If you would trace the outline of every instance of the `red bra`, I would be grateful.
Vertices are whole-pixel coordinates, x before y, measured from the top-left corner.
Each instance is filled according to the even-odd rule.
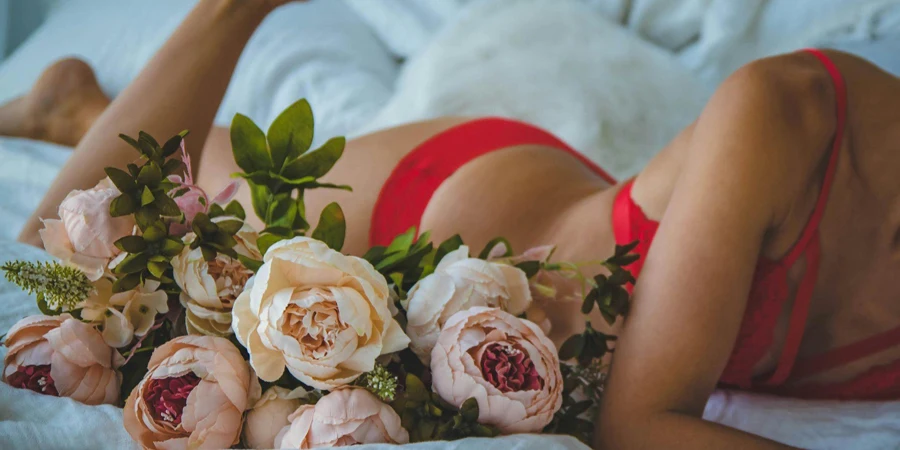
[[[819,259],[818,225],[823,214],[834,175],[845,122],[846,106],[846,91],[842,77],[832,62],[818,50],[807,50],[821,61],[833,79],[837,100],[837,128],[827,171],[815,209],[801,237],[789,253],[779,261],[761,260],[758,265],[738,339],[726,368],[720,379],[722,385],[805,398],[856,399],[900,399],[900,361],[873,369],[850,381],[839,384],[784,386],[787,381],[800,379],[880,352],[900,344],[900,327],[853,344],[809,359],[796,360],[816,279]],[[557,138],[543,130],[521,122],[499,118],[485,118],[464,123],[437,134],[414,149],[402,159],[383,186],[374,208],[370,232],[370,245],[388,245],[394,237],[419,224],[430,199],[441,184],[462,166],[480,156],[501,149],[522,145],[540,145],[558,149],[572,155],[610,184],[616,181],[601,168]],[[631,181],[619,190],[613,208],[613,223],[616,242],[623,244],[639,240],[638,254],[646,254],[660,224],[649,219],[631,198]],[[790,318],[788,335],[775,371],[760,379],[752,375],[753,368],[770,349],[777,320],[789,298],[787,278],[788,269],[804,256],[807,267],[796,296]],[[642,259],[629,267],[637,277],[643,265]]]
[[[900,344],[900,327],[871,337],[856,343],[799,361],[797,355],[802,339],[819,267],[820,247],[818,227],[824,212],[835,173],[846,120],[846,88],[840,72],[823,52],[805,49],[821,61],[833,80],[837,101],[837,126],[828,165],[821,190],[814,210],[800,238],[782,259],[774,261],[763,258],[758,262],[745,312],[737,340],[727,365],[720,378],[720,383],[727,386],[788,396],[806,398],[849,399],[900,399],[900,361],[872,369],[847,382],[826,385],[809,383],[789,386],[785,383],[826,371],[880,352]],[[613,222],[616,241],[621,244],[639,240],[638,254],[646,254],[660,224],[649,219],[631,197],[632,180],[618,192],[613,209]],[[805,257],[806,268],[799,286],[790,315],[787,336],[775,370],[762,377],[753,377],[753,369],[771,348],[776,324],[783,309],[789,300],[788,283],[788,270],[799,260]],[[643,258],[630,267],[636,276],[640,273],[643,263]]]

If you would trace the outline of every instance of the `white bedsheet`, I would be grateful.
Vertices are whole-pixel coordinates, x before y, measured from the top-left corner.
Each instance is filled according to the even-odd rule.
[[[499,114],[526,119],[549,129],[620,176],[634,172],[662,142],[694,115],[710,91],[670,56],[620,31],[587,10],[555,0],[521,0],[517,2],[480,1],[449,20],[450,24],[420,50],[408,49],[411,59],[386,107],[362,129],[357,125],[388,98],[361,97],[362,106],[353,104],[355,96],[346,94],[331,105],[323,92],[317,109],[334,111],[334,124],[321,134],[358,134],[361,130],[444,114]],[[802,447],[820,449],[873,449],[896,448],[900,442],[900,402],[806,402],[739,393],[716,392],[707,405],[705,418]],[[121,411],[111,407],[88,407],[68,400],[45,397],[0,385],[0,448],[125,448],[131,444],[121,425]],[[47,257],[42,252],[10,242],[69,153],[65,148],[19,139],[0,138],[0,260]],[[632,8],[642,5],[640,20],[623,3],[604,0],[584,0],[588,7],[612,19],[623,20],[646,38],[681,52],[681,56],[710,29],[722,28],[728,15],[705,14],[700,20],[688,13],[706,0],[678,0],[666,9],[650,0],[630,2]],[[517,437],[490,443],[478,440],[415,445],[410,448],[465,450],[501,446],[513,449],[585,448],[567,437]],[[32,299],[0,280],[0,330],[4,330],[21,317],[36,311]],[[316,77],[329,72],[327,50],[321,47],[292,53],[322,68],[291,79],[288,90],[308,83],[311,90],[324,89],[314,83]],[[734,61],[722,64],[706,63],[691,67],[715,67],[703,76],[714,78],[727,71]],[[357,108],[354,120],[341,121],[338,116],[341,107]],[[281,85],[274,80],[261,95],[275,94]],[[235,103],[232,107],[239,112],[257,107]],[[514,26],[518,20],[529,27],[526,33]],[[692,23],[698,27],[696,35],[685,32]],[[376,67],[371,77],[380,79]],[[747,27],[759,28],[752,20]],[[303,93],[295,90],[282,95]]]

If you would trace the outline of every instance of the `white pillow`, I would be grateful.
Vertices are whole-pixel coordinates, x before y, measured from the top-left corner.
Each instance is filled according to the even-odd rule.
[[[397,64],[364,22],[342,0],[289,4],[274,12],[255,33],[244,52],[217,118],[217,123],[227,125],[236,111],[245,114],[265,126],[286,106],[302,97],[309,98],[316,113],[318,140],[337,134],[345,134],[374,113],[388,97],[397,71]],[[58,59],[74,55],[86,60],[95,70],[104,92],[113,97],[131,81],[182,20],[195,2],[186,0],[121,0],[111,1],[89,0],[67,0],[59,2],[38,30],[0,65],[0,103],[28,92],[42,70]]]

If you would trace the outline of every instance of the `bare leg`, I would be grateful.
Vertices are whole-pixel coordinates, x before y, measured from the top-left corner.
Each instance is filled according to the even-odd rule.
[[[142,129],[163,140],[186,128],[193,131],[188,144],[193,159],[199,163],[202,149],[238,58],[250,36],[262,20],[278,2],[255,2],[224,0],[201,0],[132,84],[110,104],[80,141],[73,154],[24,228],[18,240],[40,246],[38,231],[41,217],[47,218],[56,217],[56,207],[70,190],[88,188],[105,176],[104,166],[123,166],[135,159],[135,152],[117,138],[118,133],[135,134]]]

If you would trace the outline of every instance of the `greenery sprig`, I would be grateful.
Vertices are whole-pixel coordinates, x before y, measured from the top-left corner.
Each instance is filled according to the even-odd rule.
[[[189,132],[184,131],[169,139],[162,146],[148,133],[141,131],[137,140],[122,133],[119,137],[140,153],[140,166],[134,163],[128,164],[128,172],[112,167],[106,167],[105,172],[121,193],[110,203],[110,212],[113,217],[133,215],[141,235],[126,236],[116,241],[115,245],[126,254],[113,271],[117,278],[113,285],[113,292],[122,292],[132,289],[148,280],[158,281],[166,288],[174,283],[171,273],[171,258],[179,254],[185,245],[177,236],[170,236],[168,224],[164,218],[183,218],[182,212],[170,193],[176,186],[167,177],[183,173],[186,165],[178,158],[169,158],[180,149],[184,138]]]
[[[4,270],[6,279],[31,294],[36,293],[38,305],[43,313],[49,315],[56,315],[62,312],[75,310],[77,304],[87,299],[94,288],[91,282],[84,273],[75,268],[63,265],[57,262],[10,261],[0,266],[0,270]]]
[[[478,423],[479,411],[477,401],[473,398],[466,400],[458,409],[441,399],[439,395],[428,390],[422,380],[411,373],[407,373],[403,391],[391,405],[401,418],[402,425],[409,433],[411,442],[419,442],[433,440],[452,440],[470,437],[493,437],[499,435],[499,431],[494,427]]]
[[[250,118],[237,113],[232,122],[230,132],[233,152],[236,163],[243,171],[233,175],[247,180],[250,190],[253,209],[266,225],[258,240],[258,247],[263,254],[272,245],[278,241],[307,233],[310,227],[306,217],[304,194],[307,189],[326,188],[352,190],[349,186],[324,183],[318,180],[327,174],[342,155],[346,143],[343,137],[332,138],[315,151],[309,151],[313,139],[314,119],[309,103],[304,98],[290,106],[276,118],[265,134]],[[322,210],[316,229],[312,233],[312,237],[321,240],[335,250],[342,249],[346,232],[345,216],[338,203],[331,203]]]
[[[364,387],[383,401],[388,402],[394,401],[398,387],[398,380],[397,376],[393,374],[380,364],[376,364],[373,370],[368,372],[358,379],[357,384]]]

